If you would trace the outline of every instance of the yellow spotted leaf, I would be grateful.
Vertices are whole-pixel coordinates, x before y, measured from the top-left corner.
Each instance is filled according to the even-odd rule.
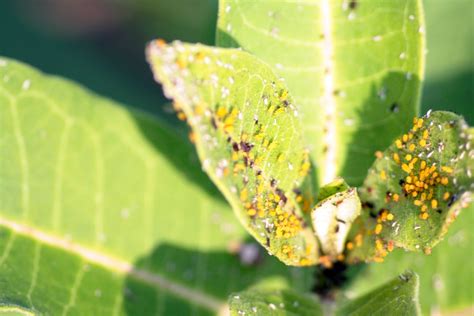
[[[449,112],[432,112],[420,118],[415,118],[411,129],[396,139],[394,143],[374,162],[360,191],[363,208],[362,215],[357,221],[347,245],[350,261],[383,261],[385,256],[396,247],[412,251],[423,251],[429,255],[432,247],[438,243],[447,231],[449,225],[454,221],[461,209],[467,207],[471,199],[473,187],[474,157],[473,129],[469,129],[462,117]]]
[[[301,128],[297,109],[282,80],[275,75],[269,67],[248,53],[235,49],[221,49],[175,42],[169,45],[157,39],[148,46],[147,56],[157,81],[161,83],[167,96],[173,99],[179,116],[189,123],[203,168],[225,196],[243,225],[266,249],[286,264],[298,266],[316,264],[318,256],[317,241],[300,205],[312,206],[313,202],[304,200],[301,188],[304,178],[311,171],[308,154],[303,145]]]

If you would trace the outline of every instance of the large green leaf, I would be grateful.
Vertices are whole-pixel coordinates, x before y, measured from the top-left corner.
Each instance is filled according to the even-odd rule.
[[[205,170],[227,198],[241,222],[255,238],[273,254],[288,265],[308,265],[317,263],[318,249],[315,236],[298,203],[302,198],[300,190],[304,177],[308,174],[310,167],[308,155],[303,146],[298,114],[285,86],[273,73],[270,68],[249,54],[235,49],[219,49],[201,45],[182,44],[178,42],[168,45],[159,40],[150,44],[148,48],[148,58],[157,80],[163,84],[165,92],[185,114],[193,131],[198,152]],[[309,188],[310,195],[314,191]]]
[[[377,0],[371,1],[325,0],[284,1],[220,0],[217,45],[227,47],[240,47],[256,55],[273,67],[285,80],[301,111],[307,144],[311,151],[311,156],[320,168],[319,179],[326,184],[340,174],[352,185],[359,185],[373,160],[373,152],[385,149],[399,133],[409,127],[409,121],[417,112],[420,93],[420,82],[423,78],[424,56],[424,25],[421,0]]]
[[[443,313],[447,315],[454,311],[461,311],[474,305],[474,299],[472,289],[474,282],[474,265],[470,264],[474,250],[474,232],[472,228],[474,224],[474,208],[472,204],[468,209],[464,210],[453,224],[445,238],[427,257],[418,253],[407,253],[401,249],[396,250],[386,258],[383,263],[367,265],[353,280],[346,290],[357,295],[364,294],[375,286],[378,286],[388,281],[391,273],[399,273],[407,268],[418,272],[420,279],[420,303],[424,315]]]
[[[307,290],[309,279],[305,270],[286,268],[274,258],[266,257],[255,267],[249,268],[226,249],[246,238],[225,202],[201,170],[193,149],[151,117],[128,110],[64,80],[44,75],[29,67],[7,59],[0,60],[0,305],[17,306],[41,314],[157,314],[161,315],[210,314],[220,309],[231,292],[243,290],[252,285],[290,286]]]
[[[396,278],[361,297],[347,303],[337,310],[337,315],[345,316],[348,315],[354,316],[361,315],[359,316],[369,315],[378,316],[416,315],[420,315],[420,309],[418,296],[419,280],[418,275],[410,271],[407,271]]]
[[[474,182],[472,175],[474,168],[474,154],[472,150],[474,146],[474,130],[469,129],[462,117],[449,112],[432,112],[421,118],[415,118],[413,127],[399,138],[374,162],[360,191],[360,195],[365,209],[354,230],[350,261],[371,260],[380,261],[396,246],[412,251],[423,251],[427,254],[437,244],[447,231],[448,227],[455,219],[461,210],[470,203]]]

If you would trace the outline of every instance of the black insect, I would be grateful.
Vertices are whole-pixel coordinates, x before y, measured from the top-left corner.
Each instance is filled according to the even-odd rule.
[[[249,152],[253,147],[253,145],[247,142],[242,142],[241,141],[240,146],[244,152]]]
[[[214,129],[217,129],[217,125],[216,121],[214,117],[211,117],[211,124]]]
[[[281,201],[284,203],[285,203],[287,202],[287,198],[281,189],[277,188],[275,191],[278,196],[279,196]]]
[[[399,108],[400,108],[398,104],[398,103],[395,102],[391,105],[390,110],[393,113],[397,113],[399,112]]]
[[[276,180],[272,178],[270,182],[271,187],[275,187],[276,185]]]
[[[349,7],[351,10],[355,10],[358,6],[358,2],[355,0],[351,0],[349,3]]]
[[[448,201],[447,206],[450,207],[451,207],[458,198],[458,195],[457,194],[453,194]]]

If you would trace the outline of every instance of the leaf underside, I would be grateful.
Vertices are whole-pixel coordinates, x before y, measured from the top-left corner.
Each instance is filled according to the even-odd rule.
[[[319,168],[318,176],[320,183],[324,184],[341,175],[352,186],[360,185],[374,158],[373,153],[377,150],[384,150],[400,132],[409,128],[409,120],[417,114],[420,94],[420,83],[423,78],[424,58],[424,20],[421,0],[365,1],[331,0],[281,1],[220,0],[218,26],[216,41],[220,47],[240,47],[265,61],[284,79],[301,113],[305,139],[310,151],[311,158]]]
[[[147,52],[156,79],[163,84],[166,95],[175,100],[175,106],[184,112],[192,129],[198,153],[205,171],[224,194],[242,223],[255,238],[273,254],[285,263],[291,265],[308,265],[316,263],[318,250],[316,240],[299,204],[308,205],[313,203],[303,200],[302,181],[310,170],[308,155],[303,145],[298,114],[285,86],[266,65],[247,53],[233,49],[220,49],[199,45],[190,45],[177,42],[169,45],[156,41],[149,45]]]
[[[474,153],[472,149],[474,145],[472,131],[461,117],[449,112],[433,112],[415,120],[411,130],[397,139],[375,162],[368,174],[360,193],[364,209],[362,215],[356,222],[348,248],[350,252],[350,261],[382,261],[385,256],[397,246],[411,251],[423,251],[427,254],[441,239],[462,208],[469,204],[473,188]]]

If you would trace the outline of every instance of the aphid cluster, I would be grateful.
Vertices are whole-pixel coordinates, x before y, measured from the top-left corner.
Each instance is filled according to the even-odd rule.
[[[437,198],[437,190],[439,186],[447,186],[449,183],[449,177],[454,171],[450,166],[440,166],[435,163],[431,163],[429,157],[426,159],[419,158],[415,152],[424,151],[433,145],[430,142],[430,134],[429,127],[423,126],[424,121],[423,118],[415,118],[413,127],[409,132],[395,141],[396,147],[401,151],[393,153],[393,159],[400,167],[406,175],[404,179],[400,181],[403,193],[407,198],[413,198],[412,203],[420,209],[420,218],[424,220],[429,218],[429,210],[437,210],[440,202]],[[442,195],[442,201],[449,201],[450,192],[446,191]],[[422,137],[413,137],[418,133]]]
[[[170,86],[179,91],[188,91],[190,85],[201,91],[176,106],[179,118],[187,121],[191,128],[197,145],[206,171],[225,187],[227,197],[239,205],[251,229],[269,250],[299,265],[313,264],[317,246],[313,235],[309,242],[303,230],[309,231],[298,204],[303,205],[309,212],[311,204],[304,197],[300,188],[301,181],[310,171],[309,153],[303,149],[301,143],[282,142],[286,136],[297,141],[292,126],[296,111],[288,96],[288,92],[276,82],[258,82],[261,86],[260,99],[248,96],[237,100],[235,94],[230,95],[231,88],[236,82],[253,80],[241,69],[236,71],[230,59],[221,58],[211,50],[207,52],[202,50],[186,51],[178,46],[172,49],[168,46],[158,48],[162,57],[170,61],[168,74],[175,74]],[[214,73],[210,73],[209,68],[214,69],[219,76]],[[274,127],[271,132],[266,131],[269,126]],[[169,95],[174,96],[174,90]],[[201,68],[209,71],[200,71]]]

